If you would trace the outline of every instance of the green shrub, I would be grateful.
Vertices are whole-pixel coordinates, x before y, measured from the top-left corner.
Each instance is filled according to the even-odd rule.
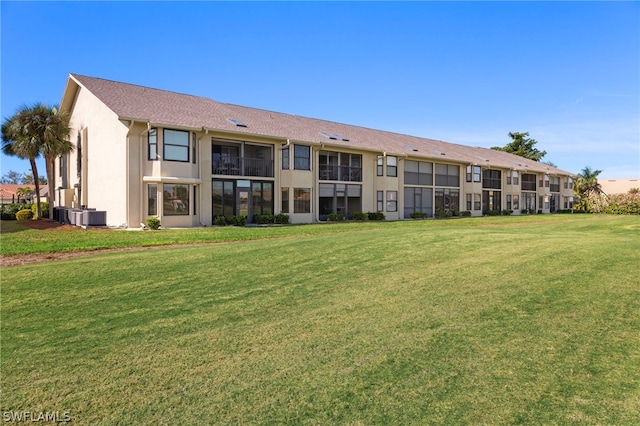
[[[227,220],[225,216],[219,215],[221,216],[216,216],[214,219],[214,225],[217,226],[225,226],[228,224]]]
[[[47,202],[42,202],[40,203],[41,213],[41,218],[48,218],[49,216],[49,203]],[[31,209],[35,217],[36,211],[37,203],[35,203],[31,205]]]
[[[369,220],[379,220],[377,221],[385,220],[385,217],[383,213],[381,212],[368,212],[367,215]]]
[[[331,213],[330,215],[329,213],[327,220],[333,222],[343,221],[344,219],[344,215],[339,213]]]
[[[149,217],[148,219],[147,217],[146,223],[149,228],[153,230],[157,230],[160,228],[161,224],[160,219],[156,217]]]
[[[604,210],[605,213],[614,214],[640,215],[640,193],[630,191],[625,194],[614,194],[608,197],[608,204]]]
[[[486,214],[488,216],[498,216],[500,212],[495,210],[488,210]]]
[[[272,215],[267,214],[265,215],[258,215],[254,216],[254,219],[257,224],[271,224],[275,223],[275,217]]]
[[[274,216],[274,220],[276,224],[288,224],[289,222],[289,215],[281,213]]]
[[[538,215],[543,214],[543,210],[541,209],[540,208],[537,212]]]
[[[436,219],[437,218],[440,219],[444,218],[448,218],[453,216],[453,214],[452,212],[447,210],[448,211],[436,211],[434,215]]]
[[[507,216],[512,215],[513,211],[514,210],[508,209],[504,209],[506,210],[502,210],[501,214],[505,216]]]
[[[463,217],[471,217],[471,211],[462,211],[461,213],[460,211],[460,216]]]
[[[1,220],[16,220],[16,213],[21,210],[29,208],[29,205],[20,203],[11,203],[7,204],[3,204],[1,211]]]
[[[412,219],[425,219],[428,217],[427,213],[423,212],[413,212],[409,214]]]
[[[358,221],[362,221],[367,220],[368,216],[366,213],[358,212],[354,213],[352,213],[351,217],[353,218],[351,219]]]
[[[34,214],[31,210],[27,209],[24,209],[19,211],[16,214],[16,218],[19,222],[20,221],[32,220]]]
[[[238,215],[236,216],[232,216],[231,221],[231,223],[235,226],[241,226],[241,227],[246,225],[246,216]]]

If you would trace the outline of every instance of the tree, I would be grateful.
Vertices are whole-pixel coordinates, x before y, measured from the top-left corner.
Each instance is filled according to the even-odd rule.
[[[30,199],[32,197],[33,193],[33,189],[26,187],[22,187],[17,189],[18,201],[19,202],[21,196],[23,198],[22,199],[26,201]]]
[[[29,173],[23,175],[19,183],[24,184],[34,184],[33,174]],[[44,176],[40,176],[39,178],[39,182],[42,186],[47,184],[47,178]]]
[[[37,103],[30,107],[22,105],[12,117],[5,119],[2,129],[3,152],[8,155],[16,155],[30,160],[32,171],[32,176],[39,176],[35,159],[42,155],[44,156],[47,173],[49,205],[52,205],[51,198],[53,194],[54,170],[54,163],[57,156],[69,153],[72,149],[72,145],[68,138],[70,131],[68,114],[60,111],[57,106],[51,107],[41,103]],[[37,201],[36,216],[40,218],[40,179],[34,181]],[[50,219],[54,209],[49,209]]]
[[[26,182],[23,182],[24,176],[22,173],[11,170],[4,174],[0,180],[0,183],[5,184],[18,184],[22,183],[24,184]]]
[[[599,170],[593,170],[590,166],[586,166],[577,176],[574,183],[574,193],[578,199],[577,208],[581,210],[590,211],[588,199],[590,198],[599,197],[602,193],[602,189],[596,177],[603,171]]]
[[[30,118],[30,108],[22,105],[12,117],[5,119],[1,127],[2,141],[2,150],[5,155],[16,156],[20,158],[29,160],[31,167],[33,176],[38,176],[37,164],[35,160],[40,156],[40,141],[33,133],[33,129]],[[36,213],[36,217],[40,217],[41,213],[40,204],[40,189],[39,182],[35,182],[35,189],[37,202]]]
[[[533,147],[538,142],[534,139],[528,138],[529,134],[528,132],[511,132],[507,135],[512,138],[512,142],[503,147],[492,147],[491,149],[507,152],[526,158],[536,161],[540,161],[548,152],[539,150]]]

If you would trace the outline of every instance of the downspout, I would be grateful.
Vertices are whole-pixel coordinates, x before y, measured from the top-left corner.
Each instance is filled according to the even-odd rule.
[[[131,132],[134,124],[134,120],[131,120],[128,126],[126,141],[126,145],[125,149],[126,153],[125,158],[126,158],[125,165],[126,163],[125,178],[125,216],[127,221],[124,225],[129,228],[130,201],[130,174],[129,170],[130,166],[130,156],[129,152],[131,145]]]
[[[138,176],[138,183],[141,187],[141,195],[139,198],[139,210],[140,214],[139,219],[143,219],[145,217],[144,206],[145,205],[144,200],[145,188],[142,183],[144,172],[144,167],[145,163],[144,158],[145,148],[144,150],[145,145],[143,142],[143,136],[150,131],[151,127],[150,121],[147,121],[147,128],[140,133],[139,138],[139,153]],[[130,130],[133,126],[134,120],[131,121]]]
[[[197,206],[199,206],[198,210],[198,218],[200,226],[204,227],[207,226],[203,223],[202,208],[202,187],[200,186],[197,192],[199,198]],[[198,169],[198,178],[202,183],[202,171],[203,163],[202,158],[202,153],[198,152],[197,171]],[[208,135],[208,128],[203,126],[201,131],[204,131],[204,135],[202,137],[198,138],[198,142],[202,141],[202,139]],[[209,182],[211,179],[209,176]],[[199,147],[200,147],[201,143],[200,142]],[[210,171],[211,173],[211,166]]]

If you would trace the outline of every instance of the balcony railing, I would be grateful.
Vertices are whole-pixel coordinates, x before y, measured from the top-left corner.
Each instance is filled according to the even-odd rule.
[[[354,167],[335,165],[319,165],[319,180],[349,181],[354,182],[362,182],[362,167]]]
[[[243,176],[260,177],[274,177],[274,161],[270,160],[239,157],[236,158],[227,158],[223,160],[215,161],[212,165],[212,174],[217,175]]]

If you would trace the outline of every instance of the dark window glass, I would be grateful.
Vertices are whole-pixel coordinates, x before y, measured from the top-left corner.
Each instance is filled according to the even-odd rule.
[[[169,161],[174,161],[189,162],[189,132],[169,129],[164,129],[163,134],[163,143],[164,151],[163,159]]]
[[[157,214],[157,184],[149,184],[148,187],[148,215],[151,216],[156,216]]]
[[[294,169],[299,170],[310,170],[310,147],[301,145],[294,145]]]
[[[163,215],[189,215],[189,185],[183,184],[163,184]]]
[[[157,160],[157,129],[155,128],[151,128],[148,133],[148,159],[151,160]]]

